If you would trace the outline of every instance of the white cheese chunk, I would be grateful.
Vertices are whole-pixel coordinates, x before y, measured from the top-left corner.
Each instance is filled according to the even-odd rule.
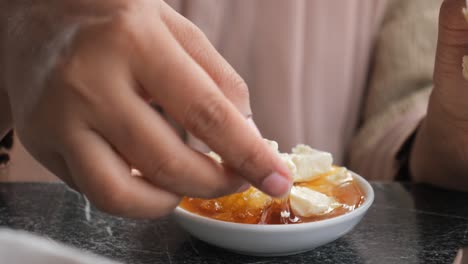
[[[321,174],[331,171],[333,169],[332,165],[333,161],[332,155],[329,153],[317,150],[310,147],[306,145],[300,144],[293,148],[291,154],[285,153],[280,153],[278,149],[278,142],[272,141],[265,139],[270,148],[279,155],[282,160],[288,167],[293,177],[294,182],[304,182],[312,180]]]
[[[332,198],[322,193],[318,192],[306,187],[293,186],[289,197],[291,209],[295,215],[299,216],[308,217],[316,215],[320,215],[328,213],[332,211],[336,208],[342,205]]]
[[[291,155],[290,155],[286,153],[283,153],[279,154],[282,160],[287,166],[289,170],[293,176],[293,179],[295,179],[295,175],[297,174],[297,169],[295,164],[292,159]]]
[[[330,153],[317,150],[313,149],[308,146],[304,145],[298,145],[292,150],[292,154],[290,154],[292,162],[294,163],[296,168],[296,172],[294,175],[294,182],[303,182],[310,181],[322,174],[328,172],[333,169],[332,165],[333,161],[332,155]]]
[[[353,177],[349,171],[344,167],[337,167],[339,168],[335,168],[331,174],[327,176],[326,177],[327,181],[333,184],[334,185],[339,185],[344,183],[349,182],[353,180]]]
[[[281,159],[287,166],[293,176],[297,173],[297,170],[295,165],[293,161],[292,160],[291,155],[287,153],[280,153],[279,150],[278,143],[275,141],[273,141],[265,139],[265,140],[271,149],[278,154]]]
[[[279,153],[279,147],[277,142],[275,141],[270,140],[266,139],[264,139],[268,145],[274,152]]]
[[[278,143],[276,142],[265,139],[266,142],[271,149],[278,154],[282,161],[286,164],[292,175],[294,182],[306,182],[314,179],[320,175],[333,170],[332,164],[333,160],[332,156],[330,153],[317,150],[305,145],[300,144],[293,148],[291,154],[285,153],[280,153],[278,149]],[[222,162],[221,156],[213,152],[207,153],[207,155],[220,163]]]
[[[248,194],[248,198],[243,198],[247,203],[247,209],[250,210],[266,208],[268,205],[272,203],[273,199],[273,198],[268,195],[267,195],[255,188],[250,188],[246,193],[247,196]],[[235,206],[237,205],[232,205]]]

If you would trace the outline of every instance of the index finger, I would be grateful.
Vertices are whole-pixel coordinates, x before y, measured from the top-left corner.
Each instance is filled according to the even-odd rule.
[[[225,96],[206,72],[185,51],[172,37],[161,40],[161,32],[156,32],[147,37],[147,41],[139,50],[143,53],[139,54],[142,59],[138,65],[134,65],[135,74],[147,93],[160,105],[180,124],[222,156],[226,164],[259,189],[273,196],[282,196],[288,192],[291,184],[291,178],[287,167],[251,126],[249,126],[245,118]],[[202,45],[197,42],[192,45]]]
[[[243,80],[230,64],[226,61],[210,42],[204,33],[190,21],[174,10],[167,3],[162,3],[163,10],[161,13],[163,20],[171,33],[183,49],[194,59],[196,63],[200,65],[211,78],[223,93],[237,108],[245,116],[252,116],[249,97],[249,91]],[[193,46],[194,42],[198,45]]]

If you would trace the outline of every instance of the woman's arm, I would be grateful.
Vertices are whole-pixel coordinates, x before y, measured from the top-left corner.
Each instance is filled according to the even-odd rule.
[[[434,75],[434,87],[429,103],[427,116],[418,131],[411,154],[410,165],[411,173],[415,181],[425,182],[448,188],[468,191],[468,81],[463,76],[463,69],[462,65],[463,57],[468,54],[468,24],[462,14],[462,10],[465,5],[465,0],[445,0],[440,12],[438,45]]]
[[[351,145],[349,160],[350,167],[368,178],[378,180],[393,180],[407,160],[408,152],[406,147],[411,145],[411,139],[425,115],[432,84],[437,37],[437,21],[439,9],[442,0],[395,0],[389,2],[386,14],[377,37],[373,65],[362,116],[362,123]]]

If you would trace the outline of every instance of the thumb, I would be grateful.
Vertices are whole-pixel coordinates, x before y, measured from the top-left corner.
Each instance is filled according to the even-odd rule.
[[[432,106],[435,103],[443,108],[443,111],[458,119],[468,120],[468,107],[466,107],[468,98],[468,22],[463,15],[466,5],[465,0],[445,0],[442,5],[440,12],[439,23],[439,33],[434,76],[434,91],[431,99]]]

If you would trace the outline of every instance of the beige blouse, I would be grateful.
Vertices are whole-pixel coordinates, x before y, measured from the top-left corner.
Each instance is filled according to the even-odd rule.
[[[265,137],[278,141],[283,151],[288,151],[294,144],[305,143],[333,154],[337,164],[346,164],[368,179],[392,180],[401,163],[395,158],[402,145],[413,132],[425,114],[431,84],[437,33],[438,10],[442,0],[287,0],[169,0],[168,3],[202,29],[214,45],[242,76],[250,87],[251,103],[256,123]],[[24,177],[27,168],[35,168],[34,175],[38,174],[37,167],[33,167],[14,157],[8,178]]]

